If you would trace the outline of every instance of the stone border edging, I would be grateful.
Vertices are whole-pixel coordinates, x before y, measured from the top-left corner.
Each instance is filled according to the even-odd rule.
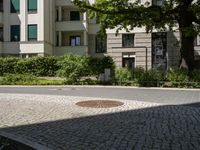
[[[42,145],[35,142],[33,142],[29,140],[25,139],[21,137],[19,137],[17,136],[6,132],[0,131],[0,135],[4,137],[15,141],[26,145],[31,147],[37,150],[53,150],[51,149],[46,147]]]
[[[173,90],[182,91],[180,90],[185,91],[200,91],[200,88],[170,88],[154,87],[144,87],[128,86],[110,86],[94,85],[51,85],[47,86],[49,85],[43,86],[39,85],[31,86],[33,85],[29,86],[25,85],[26,86],[20,85],[0,85],[0,88],[6,87],[4,88],[15,87],[41,87],[48,88],[48,87],[52,88],[50,87],[61,88],[82,88],[80,87],[89,88],[117,88],[132,89],[145,89],[160,90]]]

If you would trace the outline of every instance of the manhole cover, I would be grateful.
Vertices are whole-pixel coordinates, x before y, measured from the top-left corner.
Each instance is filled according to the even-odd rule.
[[[121,106],[125,103],[119,101],[105,100],[91,100],[89,101],[81,101],[75,104],[78,106],[83,107],[98,108],[109,108]]]

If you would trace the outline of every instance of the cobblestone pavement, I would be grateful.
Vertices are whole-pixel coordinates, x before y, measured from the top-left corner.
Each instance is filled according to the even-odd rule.
[[[46,146],[51,149],[60,150],[200,150],[200,107],[187,106],[181,105],[166,105],[144,102],[121,100],[125,105],[115,108],[84,108],[76,106],[75,103],[82,100],[94,100],[99,98],[64,96],[33,95],[11,94],[0,94],[0,132],[8,133],[27,140]]]

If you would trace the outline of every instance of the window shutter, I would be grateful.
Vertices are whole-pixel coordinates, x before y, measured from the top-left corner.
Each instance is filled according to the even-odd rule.
[[[37,0],[28,0],[28,11],[36,11],[37,9]]]
[[[37,40],[37,25],[29,25],[28,28],[28,40]]]
[[[20,9],[20,1],[18,0],[12,0],[10,1],[11,13],[15,13],[19,11]]]

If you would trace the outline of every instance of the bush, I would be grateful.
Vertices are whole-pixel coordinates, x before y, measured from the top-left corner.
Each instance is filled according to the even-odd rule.
[[[58,76],[67,78],[66,79],[66,82],[70,84],[78,81],[82,78],[80,77],[88,76],[89,74],[88,57],[84,56],[74,55],[70,54],[65,56],[59,62],[58,60],[58,65],[60,69],[57,72]]]
[[[191,81],[189,80],[188,71],[184,70],[169,70],[167,76],[167,81],[171,83],[168,84],[168,86],[173,87],[187,87],[187,82]]]
[[[4,74],[28,74],[32,74],[36,76],[55,76],[58,69],[57,63],[57,59],[54,57],[35,57],[31,58],[27,58],[25,59],[19,58],[0,58],[0,76],[2,76]]]
[[[200,82],[200,70],[196,70],[192,71],[192,73],[190,75],[190,79],[195,82]]]
[[[66,84],[73,84],[79,82],[82,77],[91,76],[95,76],[97,79],[101,73],[103,73],[105,68],[110,68],[113,73],[114,68],[114,64],[113,60],[109,57],[100,58],[96,58],[85,56],[75,55],[69,54],[71,55],[66,55],[62,57],[63,58],[58,61],[59,70],[57,72],[58,76],[67,78],[66,79]]]
[[[115,80],[121,84],[126,85],[129,83],[126,83],[132,80],[132,74],[131,70],[130,70],[126,68],[119,68],[115,70]]]
[[[22,74],[27,73],[34,74],[36,76],[55,76],[58,69],[57,61],[55,57],[32,57],[34,58],[22,59],[21,59],[16,63],[15,68],[15,73]]]
[[[106,68],[110,68],[111,70],[112,75],[114,75],[115,66],[112,58],[110,57],[99,58],[89,57],[89,61],[88,64],[91,77],[92,76],[96,76],[94,77],[99,78],[99,75],[102,73],[104,73],[104,69]]]
[[[23,85],[24,83],[37,82],[38,80],[35,76],[28,74],[22,74],[24,75],[20,74],[4,74],[4,76],[0,78],[0,84],[3,85],[16,85],[20,84],[18,85],[22,84]]]
[[[9,73],[14,74],[15,73],[15,69],[14,69],[16,64],[19,60],[19,58],[8,57],[6,58],[0,58],[0,76],[1,76],[6,73]]]

